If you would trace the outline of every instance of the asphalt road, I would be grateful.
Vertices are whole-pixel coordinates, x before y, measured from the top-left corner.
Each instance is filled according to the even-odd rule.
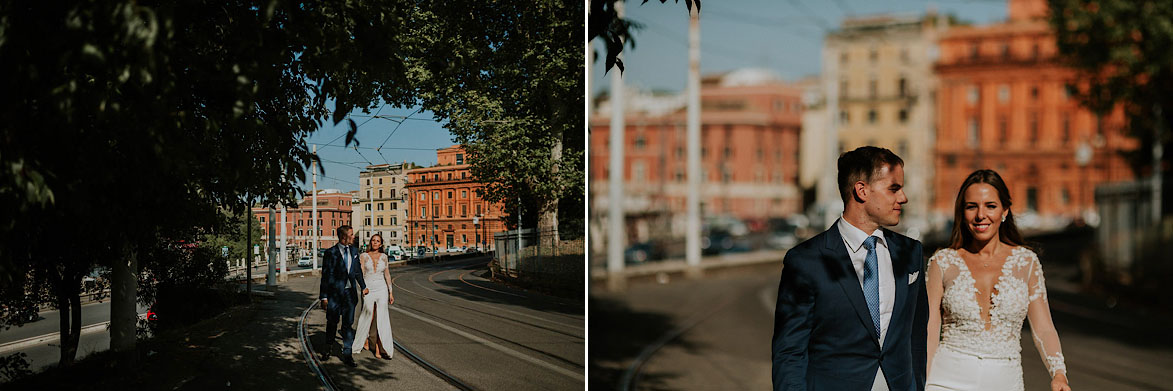
[[[482,259],[440,263],[391,268],[395,301],[392,307],[392,326],[396,340],[428,362],[474,388],[488,390],[552,390],[583,389],[585,380],[585,318],[583,306],[563,299],[532,293],[491,282],[484,277],[486,260]]]
[[[591,357],[591,389],[616,389],[626,380],[637,389],[708,389],[770,390],[770,343],[780,264],[745,270],[695,280],[671,280],[664,284],[653,282],[633,285],[623,294],[597,293],[591,297],[591,335],[622,335],[626,338],[592,338]],[[1072,388],[1078,390],[1144,390],[1169,389],[1173,384],[1173,343],[1166,320],[1121,311],[1112,311],[1088,298],[1053,290],[1051,297],[1053,317],[1060,335]],[[1034,346],[1027,325],[1023,331],[1022,356],[1026,390],[1049,389],[1049,377]]]
[[[2,345],[31,338],[59,333],[60,329],[60,312],[56,310],[41,311],[39,320],[6,330],[0,331],[0,356],[6,356],[20,352],[27,354],[26,358],[30,365],[29,369],[35,372],[39,371],[50,365],[55,365],[60,359],[59,340],[45,342],[35,346],[28,346],[14,349]],[[109,332],[102,328],[99,332],[85,333],[80,337],[79,342],[77,360],[91,353],[105,350],[109,348]],[[110,302],[107,300],[103,302],[87,304],[82,306],[82,327],[101,323],[109,321]],[[138,309],[139,314],[146,314],[147,308],[140,305]]]

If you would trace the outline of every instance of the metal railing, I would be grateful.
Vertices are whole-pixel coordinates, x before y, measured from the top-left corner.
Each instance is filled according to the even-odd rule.
[[[528,285],[532,285],[559,291],[581,291],[585,269],[585,242],[580,235],[561,235],[575,238],[568,240],[563,240],[552,231],[538,231],[534,229],[524,229],[519,232],[515,230],[494,234],[495,254],[492,265],[494,276]]]

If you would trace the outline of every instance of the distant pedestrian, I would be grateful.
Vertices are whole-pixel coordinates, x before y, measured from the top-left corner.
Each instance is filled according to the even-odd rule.
[[[1058,335],[1051,318],[1041,264],[1036,254],[1027,247],[1015,224],[1009,190],[998,172],[986,169],[971,173],[962,184],[955,203],[954,223],[949,247],[937,251],[930,259],[927,276],[930,315],[928,325],[928,390],[1024,390],[1020,340],[1024,319],[1029,319],[1035,345],[1052,378],[1051,391],[1071,391]]]

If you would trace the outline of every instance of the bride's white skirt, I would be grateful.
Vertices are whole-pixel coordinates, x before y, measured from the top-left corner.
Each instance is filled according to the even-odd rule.
[[[367,295],[361,299],[362,307],[356,326],[356,332],[351,351],[358,355],[363,349],[364,342],[370,337],[370,343],[374,344],[376,332],[384,349],[388,355],[393,357],[394,350],[391,327],[389,317],[389,297],[387,289],[373,290]],[[376,316],[375,327],[371,328],[372,320]]]
[[[934,356],[927,380],[925,391],[999,390],[1020,391],[1024,389],[1020,357],[1012,358],[990,358],[959,352],[941,344]]]

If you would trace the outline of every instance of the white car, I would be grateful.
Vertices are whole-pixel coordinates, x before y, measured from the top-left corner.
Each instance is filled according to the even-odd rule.
[[[301,267],[311,266],[313,261],[311,257],[307,256],[303,256],[299,258],[297,265]]]

